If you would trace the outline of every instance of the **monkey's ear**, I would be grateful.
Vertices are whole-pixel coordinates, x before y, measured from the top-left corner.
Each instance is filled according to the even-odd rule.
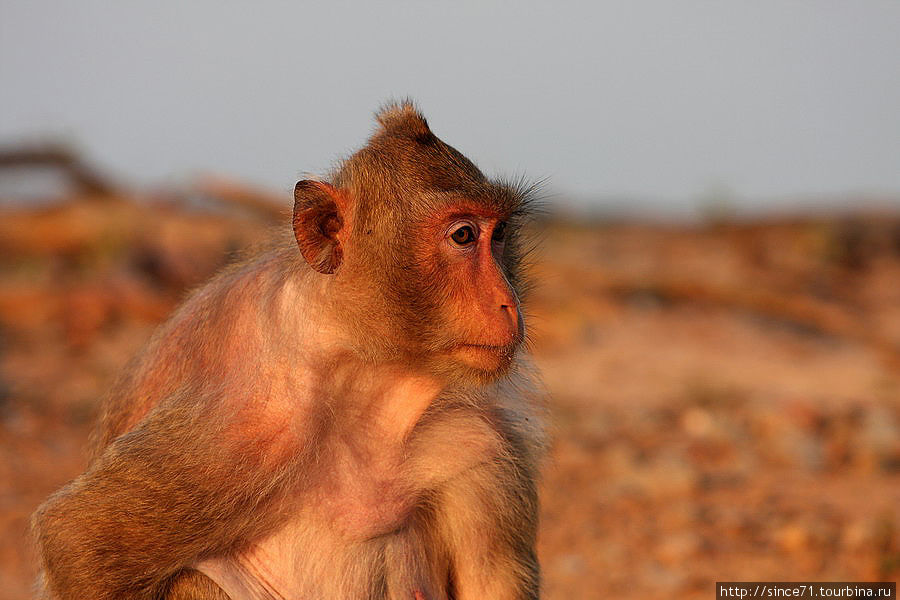
[[[342,195],[330,184],[309,180],[302,180],[296,184],[294,192],[295,201],[293,211],[293,229],[300,252],[309,265],[319,273],[332,274],[342,263],[343,252],[338,234],[344,225],[344,204]]]

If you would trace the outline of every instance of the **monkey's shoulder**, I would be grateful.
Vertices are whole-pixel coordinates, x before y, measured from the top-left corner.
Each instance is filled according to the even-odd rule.
[[[429,414],[417,425],[408,443],[406,466],[412,479],[419,481],[425,487],[434,488],[478,464],[489,461],[502,451],[505,436],[502,429],[482,411],[457,409]]]

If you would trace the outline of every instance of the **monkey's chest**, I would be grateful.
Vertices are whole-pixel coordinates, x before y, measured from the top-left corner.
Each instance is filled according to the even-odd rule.
[[[367,448],[363,451],[348,447],[339,447],[318,473],[312,489],[300,499],[301,511],[347,540],[358,541],[385,535],[406,528],[425,498],[435,496],[446,483],[480,464],[496,457],[502,445],[500,435],[491,424],[476,414],[461,412],[424,420],[406,444],[397,448]]]
[[[385,453],[370,462],[356,452],[337,453],[321,464],[307,486],[286,508],[292,514],[280,528],[263,539],[255,540],[237,555],[207,560],[198,566],[235,600],[282,599],[413,598],[416,591],[429,600],[445,600],[450,558],[439,553],[444,544],[438,539],[443,527],[434,521],[433,511],[438,510],[443,487],[450,485],[465,485],[467,472],[495,456],[501,446],[496,431],[483,421],[457,416],[453,419],[440,419],[425,424],[402,453],[392,457]],[[429,511],[423,509],[424,499],[429,498]]]
[[[349,540],[332,528],[314,520],[298,518],[292,520],[274,534],[251,545],[236,555],[204,561],[197,568],[216,582],[232,600],[307,600],[313,598],[324,600],[414,598],[416,591],[429,600],[446,600],[446,585],[449,575],[449,561],[435,562],[435,557],[427,552],[421,532],[414,527],[363,540]]]
[[[401,476],[392,477],[387,473],[361,470],[355,473],[351,470],[331,474],[328,482],[303,499],[300,511],[309,519],[330,530],[347,541],[360,541],[387,534],[404,527],[411,516],[424,490],[418,486],[411,485]]]
[[[249,545],[238,554],[206,561],[197,567],[217,583],[233,600],[307,600],[311,598],[326,600],[401,598],[413,598],[416,590],[429,600],[446,599],[444,588],[449,574],[446,560],[440,566],[430,552],[426,527],[418,519],[418,494],[396,480],[342,482],[340,486],[325,488],[312,497],[302,497],[290,519],[272,534]]]

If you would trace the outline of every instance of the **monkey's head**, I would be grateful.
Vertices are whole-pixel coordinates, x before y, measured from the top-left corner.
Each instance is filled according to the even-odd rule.
[[[304,180],[296,184],[293,229],[302,256],[312,269],[330,280],[332,309],[348,324],[347,337],[356,352],[373,361],[404,363],[440,376],[474,382],[486,382],[506,372],[525,336],[521,305],[521,227],[527,215],[528,189],[487,179],[475,165],[432,133],[424,117],[409,103],[388,105],[377,114],[379,127],[367,144],[340,165],[328,182]]]

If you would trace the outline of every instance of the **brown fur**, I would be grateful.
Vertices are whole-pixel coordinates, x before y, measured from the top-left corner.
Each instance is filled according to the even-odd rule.
[[[171,600],[239,598],[428,599],[537,598],[540,583],[534,548],[537,515],[536,476],[543,443],[540,414],[528,363],[522,353],[520,226],[528,208],[524,189],[488,180],[469,160],[437,138],[411,104],[386,106],[378,115],[379,131],[324,182],[300,182],[295,191],[294,238],[225,271],[196,293],[163,326],[115,384],[105,404],[88,470],[45,502],[33,518],[43,563],[46,598],[61,599],[167,598]],[[472,224],[481,237],[470,249],[453,246],[446,233],[461,222]],[[505,240],[492,234],[502,220],[508,223]]]

